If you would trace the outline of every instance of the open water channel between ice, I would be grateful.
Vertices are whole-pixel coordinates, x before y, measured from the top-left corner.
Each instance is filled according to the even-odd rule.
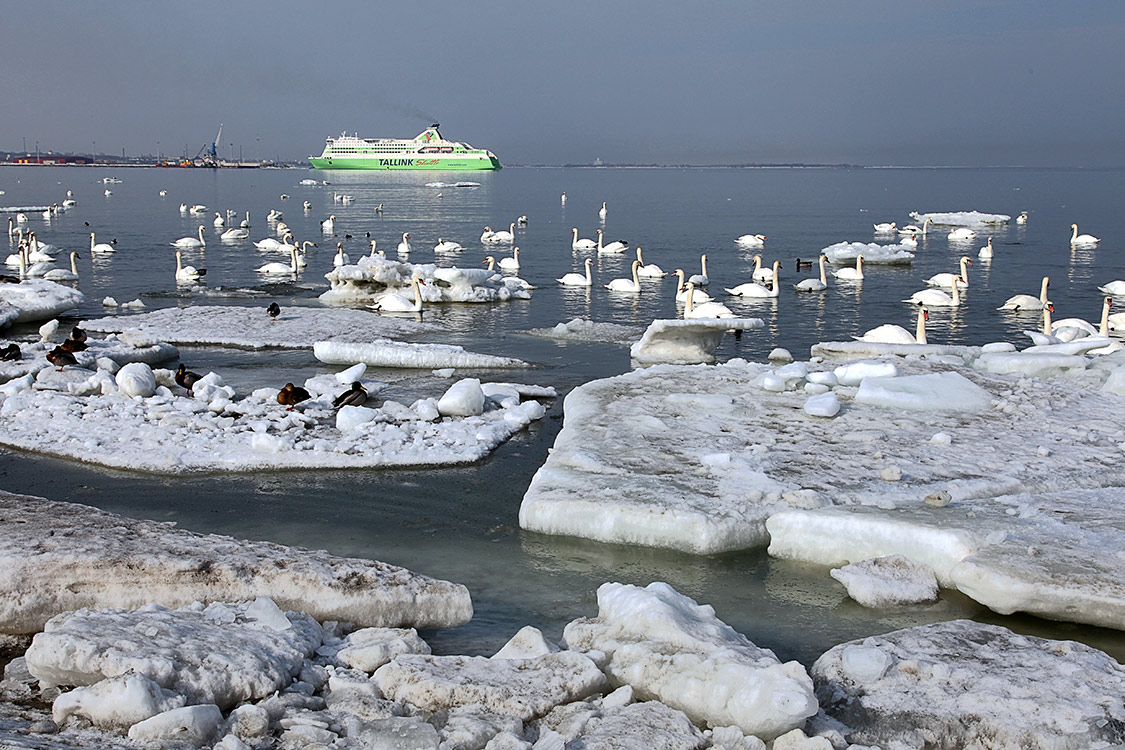
[[[739,250],[733,239],[746,233],[767,235],[763,261],[782,260],[781,297],[756,303],[720,298],[740,315],[763,318],[766,328],[725,339],[716,355],[761,361],[779,345],[803,360],[817,341],[843,340],[888,321],[911,328],[914,312],[903,301],[934,273],[954,270],[961,254],[973,257],[969,298],[959,309],[931,311],[930,343],[975,344],[1004,340],[1025,345],[1021,330],[1039,327],[1036,315],[997,312],[1000,303],[1015,293],[1037,294],[1041,277],[1049,274],[1056,317],[1098,318],[1102,298],[1096,286],[1125,276],[1124,230],[1118,205],[1125,179],[1121,170],[817,169],[509,169],[481,174],[75,168],[1,168],[0,206],[60,204],[70,189],[78,204],[56,218],[28,217],[40,240],[80,252],[78,284],[88,303],[63,323],[103,316],[102,298],[141,299],[148,309],[214,304],[316,306],[338,241],[354,259],[368,251],[368,234],[392,257],[404,231],[411,234],[411,261],[479,268],[486,255],[502,255],[508,246],[485,248],[478,239],[485,225],[502,230],[526,214],[528,226],[517,229],[521,277],[537,287],[529,300],[427,307],[424,319],[445,329],[426,340],[535,362],[533,369],[481,373],[482,379],[552,385],[563,395],[577,385],[630,370],[628,348],[617,344],[559,342],[522,333],[577,318],[644,328],[652,319],[676,317],[672,281],[645,282],[641,295],[614,295],[601,286],[627,274],[633,254],[595,257],[593,288],[562,288],[554,281],[592,254],[571,251],[571,227],[593,239],[595,229],[643,248],[646,262],[698,273],[701,253],[707,253],[712,293],[748,280],[754,251]],[[176,521],[182,528],[328,550],[334,554],[379,559],[468,586],[477,612],[468,626],[424,635],[437,653],[491,653],[527,623],[558,639],[566,621],[596,613],[595,589],[606,580],[645,585],[659,579],[700,602],[756,643],[808,665],[835,643],[907,626],[962,617],[1003,624],[1019,632],[1081,640],[1124,659],[1125,636],[1118,632],[1021,617],[1002,617],[951,591],[931,606],[872,611],[855,604],[822,567],[770,559],[761,551],[699,556],[522,532],[516,520],[523,493],[545,459],[563,420],[561,395],[546,416],[477,465],[417,470],[289,471],[174,477],[111,471],[10,451],[0,452],[0,489],[88,504],[133,517]],[[825,294],[796,295],[795,258],[814,260],[822,249],[839,241],[895,242],[873,234],[873,222],[909,223],[908,212],[973,211],[1010,214],[1013,221],[964,243],[946,239],[947,228],[930,229],[911,266],[868,266],[862,285],[832,284]],[[215,370],[241,393],[343,368],[320,365],[308,351],[181,348],[181,359],[195,371]],[[251,241],[275,235],[265,215],[279,209],[298,240],[314,240],[307,269],[296,280],[266,281],[253,269],[278,257],[255,250]],[[203,286],[177,287],[171,241],[194,234],[201,223],[207,227],[207,248],[185,254],[185,261],[208,270]],[[368,373],[397,389],[438,394],[450,383],[425,372]],[[212,212],[229,209],[251,220],[251,240],[219,241]],[[1071,223],[1103,239],[1096,249],[1071,249],[1069,235]],[[434,259],[438,238],[460,242],[466,249],[456,258]],[[101,242],[117,241],[117,253],[90,258],[89,232]],[[996,251],[990,264],[975,257],[990,235]],[[180,212],[180,203],[207,205],[203,217]],[[334,234],[323,234],[320,221],[336,216]],[[334,202],[333,192],[354,196],[350,203]],[[329,181],[329,185],[301,186],[305,178]],[[1014,222],[1021,211],[1030,212],[1026,226]],[[453,187],[464,178],[479,186]]]

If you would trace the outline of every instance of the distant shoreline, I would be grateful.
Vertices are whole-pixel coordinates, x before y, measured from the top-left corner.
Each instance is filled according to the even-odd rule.
[[[1011,165],[924,165],[918,164],[884,165],[798,163],[690,164],[569,164],[505,164],[506,169],[692,169],[770,170],[791,169],[852,170],[1052,170],[1111,171],[1125,169],[1125,165],[1095,166],[1075,165],[1059,166]],[[0,167],[56,167],[79,168],[157,168],[171,170],[224,169],[314,169],[306,163],[297,162],[237,163],[225,163],[216,167],[206,166],[186,166],[152,163],[113,162],[71,163],[35,163],[0,161]],[[373,170],[345,170],[357,172]]]

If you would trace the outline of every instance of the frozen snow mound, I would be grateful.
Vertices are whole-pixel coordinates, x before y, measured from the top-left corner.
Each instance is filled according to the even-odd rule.
[[[920,224],[929,219],[931,224],[954,226],[964,226],[968,227],[998,225],[1008,223],[1012,217],[1005,214],[994,214],[975,211],[963,211],[961,212],[940,212],[928,213],[910,212],[911,218]]]
[[[73,352],[79,367],[96,371],[98,360],[108,361],[120,366],[135,362],[155,365],[175,360],[180,356],[176,347],[141,334],[111,334],[100,340],[91,337],[86,341],[87,349],[80,352]],[[4,382],[30,374],[34,374],[55,366],[47,360],[46,354],[55,347],[54,341],[44,342],[38,341],[30,344],[20,343],[21,357],[17,360],[0,362],[0,382]]]
[[[593,342],[620,344],[629,344],[635,341],[640,332],[638,328],[611,323],[602,323],[579,318],[575,318],[568,322],[558,324],[551,328],[531,329],[525,332],[530,335],[564,341]]]
[[[361,257],[356,264],[337,267],[325,276],[331,287],[319,297],[321,301],[330,304],[371,303],[384,294],[394,292],[412,298],[412,278],[419,278],[425,283],[419,288],[424,303],[450,302],[487,303],[531,298],[527,290],[514,289],[504,284],[502,275],[479,268],[440,268],[434,264],[414,264],[391,260],[378,255]]]
[[[348,364],[361,363],[375,367],[437,369],[450,367],[455,368],[513,368],[528,367],[527,363],[519,359],[471,352],[454,345],[406,343],[385,340],[360,343],[351,343],[332,341],[318,341],[313,346],[314,356],[320,361],[331,364]]]
[[[1119,746],[1125,742],[1125,709],[1120,698],[1125,692],[1125,668],[1103,652],[1072,641],[1055,641],[1015,634],[1005,628],[961,620],[905,629],[836,646],[818,659],[811,671],[824,712],[851,728],[846,737],[851,743],[889,748],[954,747],[1019,748],[1029,750],[1070,750]]]
[[[881,245],[875,243],[841,242],[828,246],[820,251],[827,256],[828,261],[835,264],[853,263],[860,254],[864,257],[864,264],[901,265],[910,265],[916,255],[907,246],[899,244]]]
[[[850,597],[866,607],[881,608],[894,607],[936,601],[938,593],[938,584],[933,571],[927,567],[913,562],[900,554],[853,563],[830,571],[831,575],[845,586]]]
[[[56,614],[86,608],[134,608],[153,602],[169,607],[187,606],[193,602],[243,601],[266,595],[285,609],[309,613],[318,620],[335,620],[380,627],[449,627],[465,623],[472,617],[472,603],[464,586],[426,577],[393,565],[272,544],[177,530],[166,524],[129,519],[89,507],[0,492],[0,633],[35,633]]]
[[[162,309],[136,315],[114,316],[85,321],[81,325],[85,330],[109,333],[140,332],[154,339],[180,345],[200,345],[227,346],[254,350],[272,348],[309,349],[318,341],[360,342],[437,331],[438,327],[411,321],[384,317],[368,311],[343,309],[286,306],[276,319],[270,317],[263,307],[201,306]]]
[[[758,647],[717,618],[712,607],[699,604],[659,581],[644,588],[616,583],[603,584],[598,590],[599,615],[593,619],[579,619],[568,624],[563,634],[568,648],[605,654],[605,670],[613,686],[630,685],[640,700],[654,699],[683,711],[695,722],[709,726],[736,726],[744,732],[768,739],[802,725],[818,709],[811,680],[799,662],[781,663],[771,651]]]
[[[663,363],[672,364],[687,364],[710,363],[715,361],[714,352],[726,332],[758,329],[764,327],[764,321],[758,318],[740,319],[697,318],[693,319],[655,319],[648,327],[641,338],[630,347],[631,358],[638,364],[647,365]]]
[[[976,359],[980,352],[979,347],[956,345],[870,342],[858,340],[851,341],[821,342],[813,345],[810,349],[811,356],[837,360],[850,360],[859,358],[895,355],[903,357],[914,356],[941,356],[960,357],[964,363],[969,363]]]
[[[0,328],[10,323],[21,323],[52,319],[62,313],[84,304],[86,295],[76,289],[44,279],[30,277],[17,284],[0,283],[0,322]],[[13,318],[11,310],[16,311]]]

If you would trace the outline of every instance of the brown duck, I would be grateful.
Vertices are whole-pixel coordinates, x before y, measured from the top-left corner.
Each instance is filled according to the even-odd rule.
[[[311,398],[310,394],[304,387],[296,386],[292,383],[287,383],[279,392],[277,396],[278,403],[289,406],[290,410],[297,404]]]

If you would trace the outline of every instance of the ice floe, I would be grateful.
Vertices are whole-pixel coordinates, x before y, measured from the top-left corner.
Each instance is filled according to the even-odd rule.
[[[454,345],[408,343],[384,340],[353,343],[339,341],[317,341],[313,347],[314,356],[320,361],[331,364],[349,364],[361,362],[374,367],[438,369],[443,368],[513,368],[528,367],[527,363],[514,358],[472,352]]]
[[[894,607],[936,601],[938,594],[937,578],[929,567],[915,563],[900,554],[890,556],[857,562],[830,571],[831,575],[845,586],[851,598],[868,607]]]
[[[176,359],[180,354],[175,347],[153,339],[145,333],[129,332],[118,335],[112,333],[101,340],[89,338],[85,342],[87,346],[85,350],[73,353],[79,367],[89,369],[100,367],[115,372],[115,366],[121,366],[134,362],[156,365]],[[19,359],[0,362],[0,382],[5,382],[28,375],[33,375],[55,366],[47,360],[47,354],[56,345],[49,340],[30,343],[19,343],[21,354]]]
[[[667,320],[663,319],[653,320],[640,339],[630,347],[631,358],[639,364],[646,365],[662,363],[677,364],[709,363],[715,361],[714,352],[726,331],[740,331],[764,328],[764,321],[759,318],[697,318],[684,320],[676,319]]]
[[[567,341],[594,342],[621,344],[629,344],[636,341],[641,329],[612,323],[597,322],[579,318],[575,318],[565,323],[560,323],[551,328],[531,329],[525,332],[530,335]]]
[[[138,607],[151,602],[177,608],[198,601],[245,601],[266,595],[286,609],[308,613],[320,620],[344,620],[362,625],[386,627],[444,627],[466,623],[473,613],[469,594],[463,586],[419,575],[394,565],[215,535],[202,535],[176,529],[167,524],[134,520],[86,506],[0,492],[0,570],[0,633],[33,633],[52,617],[71,610]]]
[[[900,244],[880,245],[876,243],[840,242],[827,247],[820,251],[831,263],[838,264],[854,262],[858,256],[862,255],[864,264],[873,265],[909,265],[914,259],[915,255],[908,246]]]
[[[456,302],[479,303],[507,301],[513,299],[530,299],[530,292],[505,284],[502,275],[485,269],[439,267],[434,264],[415,264],[390,260],[380,255],[360,257],[356,264],[340,266],[325,275],[331,287],[319,297],[322,302],[336,304],[370,303],[387,293],[404,293],[411,290],[413,279],[420,279],[424,282],[420,289],[423,302]]]
[[[1011,217],[1005,214],[984,213],[976,211],[962,211],[960,212],[938,212],[930,213],[910,212],[910,217],[917,222],[923,223],[928,219],[932,224],[955,226],[982,226],[1004,224],[1010,221]]]
[[[76,289],[44,279],[31,278],[22,280],[19,284],[0,283],[0,329],[11,323],[31,322],[51,319],[62,313],[82,305],[85,301],[85,296]]]

